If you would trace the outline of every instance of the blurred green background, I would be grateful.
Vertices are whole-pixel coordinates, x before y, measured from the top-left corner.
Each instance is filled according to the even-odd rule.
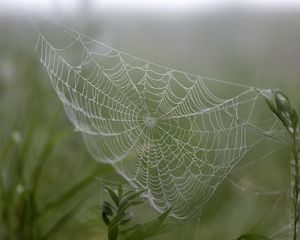
[[[53,90],[46,72],[40,63],[34,49],[37,34],[32,24],[25,15],[12,15],[2,10],[0,17],[0,146],[1,152],[0,169],[4,185],[13,182],[16,189],[12,190],[13,194],[18,194],[18,189],[31,184],[30,177],[45,146],[50,139],[58,138],[47,158],[41,174],[37,191],[37,208],[41,208],[67,191],[87,176],[93,175],[83,189],[55,209],[50,209],[36,225],[37,231],[47,232],[57,220],[60,226],[49,239],[105,239],[105,228],[101,220],[99,207],[105,195],[101,189],[100,179],[108,179],[116,182],[123,181],[110,166],[96,163],[87,152],[79,133],[75,132],[67,119],[60,102]],[[230,8],[211,13],[175,14],[150,14],[115,11],[92,11],[87,6],[77,11],[69,12],[57,11],[53,17],[98,40],[125,52],[170,67],[227,81],[263,88],[280,88],[289,96],[296,109],[300,110],[300,100],[299,96],[300,84],[300,11],[267,11]],[[288,148],[284,146],[278,151],[250,166],[228,176],[247,190],[243,191],[226,180],[220,186],[204,209],[199,226],[195,220],[183,222],[181,227],[166,235],[155,239],[233,239],[243,233],[252,231],[259,234],[270,236],[288,225],[288,213],[287,194],[276,195],[256,194],[258,193],[289,188],[289,160]],[[134,211],[141,222],[157,213],[145,204]],[[4,214],[0,223],[0,239],[8,220]],[[259,153],[254,153],[242,160],[241,165],[259,157]],[[0,208],[6,208],[7,195],[2,191]],[[12,214],[19,216],[16,210],[9,213],[15,229],[18,224]],[[74,207],[72,214],[64,221],[59,222],[60,218]],[[276,235],[277,239],[282,239],[288,233],[284,230],[283,235]],[[22,166],[22,171],[18,170],[17,164]]]

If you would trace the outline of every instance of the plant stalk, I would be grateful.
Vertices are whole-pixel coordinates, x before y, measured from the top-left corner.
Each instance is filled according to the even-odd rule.
[[[298,149],[298,147],[296,135],[296,130],[294,135],[293,133],[292,141],[293,141],[292,145],[292,149],[291,172],[292,170],[291,175],[292,179],[291,184],[291,196],[293,208],[293,210],[291,222],[291,234],[292,232],[291,239],[293,240],[297,240],[298,238],[299,217],[300,203],[300,189],[299,162],[298,153],[300,149]]]

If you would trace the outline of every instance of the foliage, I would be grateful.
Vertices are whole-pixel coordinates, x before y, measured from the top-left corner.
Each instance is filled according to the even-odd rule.
[[[297,139],[297,135],[299,118],[297,113],[295,109],[293,108],[289,99],[284,93],[278,90],[273,90],[265,94],[265,98],[268,105],[272,111],[280,120],[286,129],[290,136],[291,140],[291,150],[292,154],[291,167],[292,180],[291,181],[291,198],[293,210],[291,224],[291,239],[296,240],[299,226],[300,202],[300,181],[299,150],[300,152],[299,144]]]
[[[106,225],[108,230],[108,240],[118,240],[120,235],[125,240],[130,240],[134,239],[139,240],[146,239],[162,234],[166,233],[171,230],[172,230],[175,225],[170,223],[163,223],[171,210],[171,208],[168,209],[156,219],[147,222],[142,224],[138,224],[121,229],[123,226],[127,226],[133,217],[132,213],[128,211],[129,208],[135,206],[139,205],[144,202],[139,199],[140,195],[146,190],[135,192],[134,190],[130,190],[126,192],[124,192],[121,184],[120,184],[117,192],[105,186],[106,191],[108,192],[111,198],[113,203],[111,203],[104,201],[102,205],[102,217],[103,221]]]
[[[58,143],[68,135],[68,131],[64,131],[54,128],[54,120],[45,126],[48,133],[45,141],[42,140],[38,130],[38,123],[39,117],[30,123],[29,130],[23,133],[14,130],[14,125],[8,133],[0,149],[0,239],[6,240],[15,239],[29,240],[40,239],[52,239],[54,234],[61,230],[72,218],[79,211],[79,206],[83,202],[73,199],[89,185],[99,171],[99,168],[95,169],[91,172],[60,193],[46,201],[40,195],[41,190],[45,191],[49,186],[43,179],[43,173],[49,171],[48,166],[46,163],[53,154]]]
[[[270,239],[263,236],[258,235],[254,234],[245,234],[241,235],[241,236],[236,239],[238,240],[270,240]]]
[[[300,204],[299,199],[300,190],[299,186],[300,182],[299,166],[299,162],[298,155],[300,149],[299,148],[297,140],[297,135],[299,118],[297,113],[295,109],[293,108],[289,99],[284,93],[279,90],[265,90],[263,93],[266,102],[271,110],[278,118],[286,129],[291,138],[291,146],[292,154],[291,169],[293,177],[291,185],[291,197],[293,204],[293,212],[292,221],[291,225],[292,231],[291,239],[296,240],[297,236],[298,228]],[[244,234],[237,238],[237,240],[268,240],[270,239],[263,236],[257,235],[251,233],[249,234]]]
[[[284,93],[279,90],[270,90],[264,94],[266,101],[268,105],[272,111],[280,120],[287,130],[291,136],[292,138],[296,138],[297,128],[299,119],[296,111],[292,106],[289,99]]]

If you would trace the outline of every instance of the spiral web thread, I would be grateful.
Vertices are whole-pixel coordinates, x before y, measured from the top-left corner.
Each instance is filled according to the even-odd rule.
[[[208,78],[184,72],[152,63],[117,50],[84,35],[62,24],[52,23],[52,27],[66,36],[66,43],[52,43],[40,29],[36,45],[36,50],[43,65],[46,69],[55,90],[63,104],[69,118],[77,130],[81,132],[87,147],[94,158],[100,162],[111,164],[132,186],[148,189],[146,195],[152,206],[161,211],[171,207],[173,216],[183,218],[200,213],[203,205],[208,201],[216,189],[237,163],[250,151],[257,151],[263,143],[277,142],[282,133],[282,129],[276,119],[265,106],[262,95],[265,90]]]

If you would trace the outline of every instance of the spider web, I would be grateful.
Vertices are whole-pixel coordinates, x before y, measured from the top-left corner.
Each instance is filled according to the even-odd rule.
[[[82,133],[86,146],[93,157],[100,162],[110,164],[133,186],[147,189],[146,195],[152,206],[161,211],[171,207],[173,216],[183,218],[200,213],[203,206],[210,198],[220,184],[239,161],[251,151],[256,151],[262,143],[279,142],[283,135],[281,126],[267,108],[262,96],[265,90],[209,78],[162,66],[124,53],[86,36],[62,24],[51,22],[51,31],[59,32],[60,40],[53,40],[51,34],[44,33],[39,29],[36,47],[40,60],[47,71],[54,89],[58,95],[70,120],[78,131]]]

